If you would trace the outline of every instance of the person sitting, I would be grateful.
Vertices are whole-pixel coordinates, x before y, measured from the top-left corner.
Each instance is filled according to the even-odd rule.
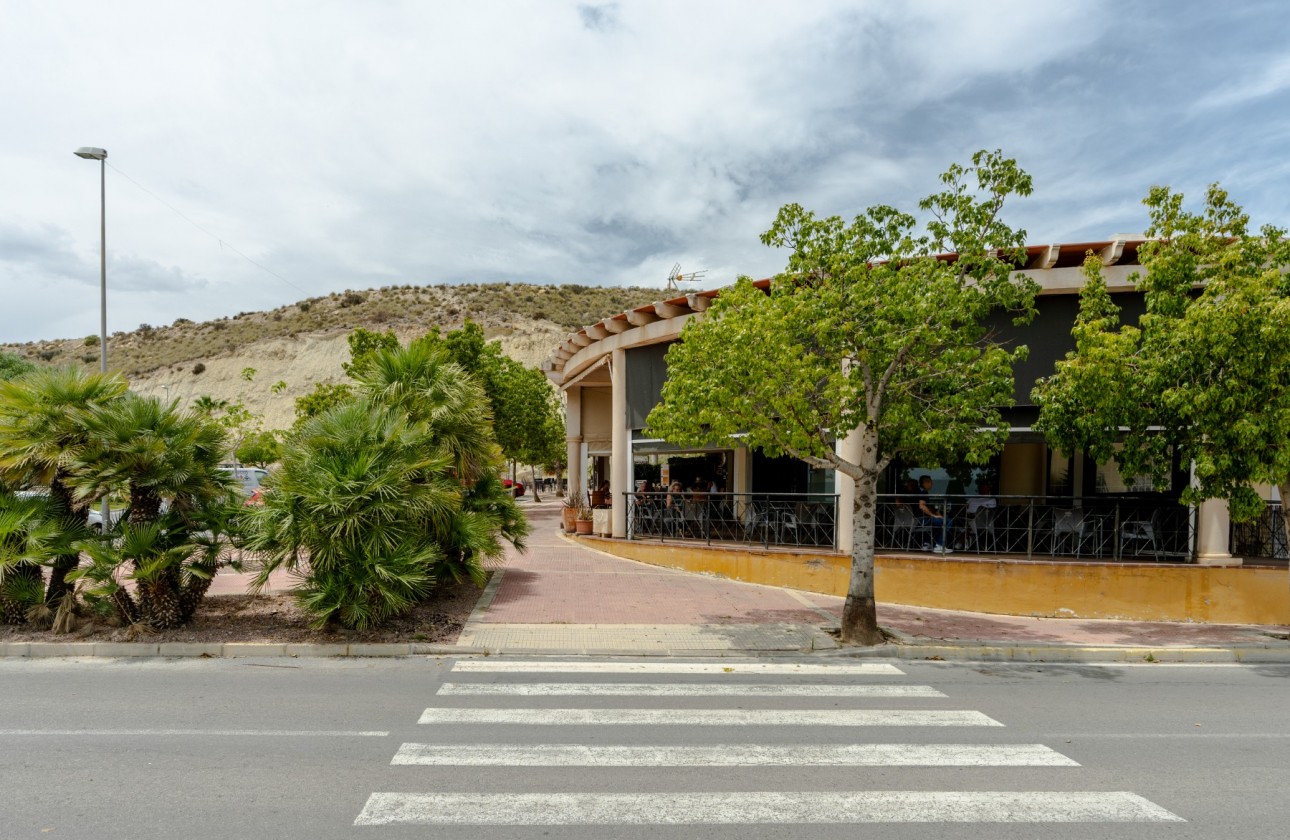
[[[978,482],[977,489],[977,494],[968,500],[965,513],[967,517],[972,517],[979,509],[988,508],[992,509],[997,507],[997,500],[992,494],[992,486],[986,481]]]
[[[947,514],[931,504],[930,497],[933,481],[929,475],[922,475],[919,480],[919,494],[918,503],[921,516],[920,524],[930,528],[932,536],[932,552],[940,554],[947,554],[951,552],[952,523]]]

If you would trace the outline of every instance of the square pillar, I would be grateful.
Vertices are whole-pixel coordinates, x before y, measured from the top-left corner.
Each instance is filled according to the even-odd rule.
[[[627,538],[627,493],[633,490],[633,468],[631,430],[627,426],[627,393],[625,351],[621,349],[612,350],[610,365],[611,381],[611,445],[610,482],[612,513],[611,535],[616,538]]]
[[[574,386],[566,389],[566,451],[569,499],[584,500],[585,458],[583,451],[581,412],[581,386]]]

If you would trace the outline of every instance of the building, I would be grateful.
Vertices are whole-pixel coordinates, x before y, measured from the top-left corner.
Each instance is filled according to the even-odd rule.
[[[1192,509],[1180,505],[1177,498],[1189,481],[1188,464],[1177,464],[1170,486],[1162,493],[1118,473],[1114,464],[1098,464],[1078,453],[1059,453],[1031,430],[1039,412],[1030,399],[1031,388],[1074,346],[1070,335],[1084,278],[1080,268],[1088,252],[1101,257],[1108,286],[1130,323],[1143,312],[1143,297],[1127,279],[1140,268],[1136,255],[1142,236],[1118,235],[1099,242],[1029,246],[1023,272],[1039,285],[1038,314],[1029,326],[1017,327],[1002,318],[997,327],[1004,337],[1030,346],[1030,359],[1016,366],[1016,405],[1005,414],[1011,433],[1003,451],[989,467],[957,472],[895,463],[885,481],[879,548],[918,551],[930,540],[925,525],[900,510],[902,482],[912,476],[931,475],[935,491],[954,511],[951,539],[967,550],[1011,556],[1053,555],[1237,565],[1230,549],[1230,524],[1225,502],[1212,500]],[[691,319],[701,318],[720,290],[688,294],[612,315],[567,337],[543,365],[545,373],[566,395],[570,491],[577,494],[608,480],[613,501],[608,534],[613,537],[668,536],[799,545],[851,553],[849,517],[837,514],[851,509],[851,484],[793,459],[771,459],[749,449],[682,449],[644,435],[646,417],[659,400],[666,374],[665,353]],[[692,479],[697,475],[721,487],[725,520],[710,512],[701,530],[671,533],[657,523],[638,521],[633,494],[642,477]],[[987,482],[996,501],[984,515],[966,502]]]

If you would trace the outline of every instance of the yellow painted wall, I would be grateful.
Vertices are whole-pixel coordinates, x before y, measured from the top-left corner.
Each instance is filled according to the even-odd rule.
[[[876,561],[875,586],[879,602],[1010,615],[1255,624],[1290,624],[1290,578],[1284,569],[1115,563],[1092,563],[880,556]],[[733,579],[841,596],[846,593],[849,575],[849,557],[833,554],[615,540],[587,540],[591,546],[611,554],[657,565],[723,576]]]

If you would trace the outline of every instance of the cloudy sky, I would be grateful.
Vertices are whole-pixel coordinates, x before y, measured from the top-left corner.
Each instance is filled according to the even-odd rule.
[[[704,284],[718,286],[740,273],[768,276],[785,260],[757,241],[780,205],[794,200],[823,213],[851,215],[876,202],[907,206],[936,188],[936,173],[979,148],[1002,147],[1034,175],[1036,195],[1013,205],[1009,219],[1035,242],[1076,242],[1144,228],[1141,198],[1153,183],[1167,183],[1198,197],[1206,183],[1220,180],[1259,222],[1290,224],[1290,10],[1284,2],[712,2],[273,2],[0,1],[0,342],[97,333],[99,164],[72,156],[79,145],[107,148],[109,330],[266,308],[337,290],[403,283],[507,281],[661,285],[673,263],[709,272]]]

